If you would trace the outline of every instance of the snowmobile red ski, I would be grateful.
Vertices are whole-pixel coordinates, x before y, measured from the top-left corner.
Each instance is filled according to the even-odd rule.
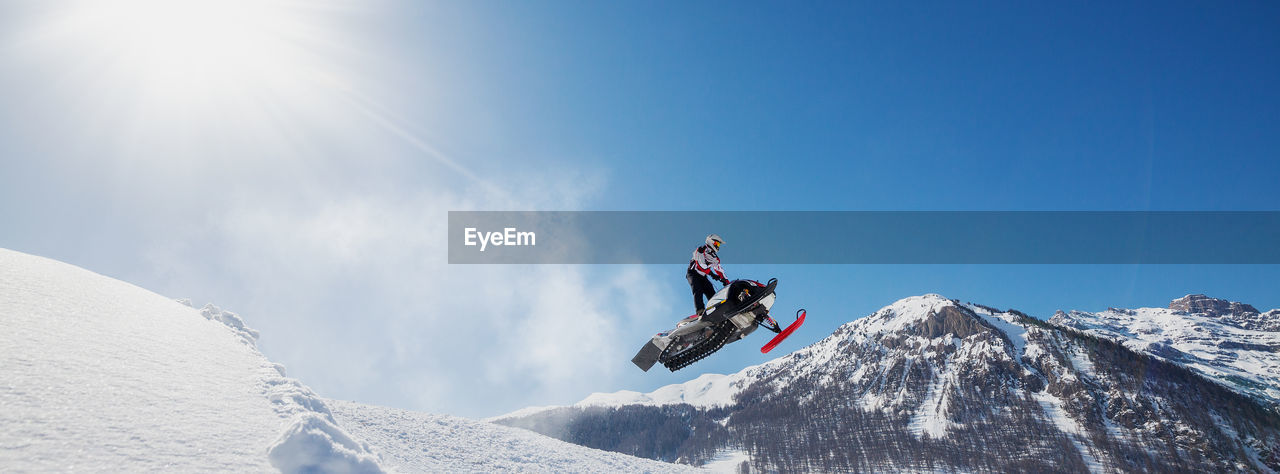
[[[802,309],[797,311],[797,318],[793,323],[779,333],[765,345],[761,349],[761,353],[767,353],[773,349],[795,331],[799,327],[803,324],[806,314],[806,310]]]

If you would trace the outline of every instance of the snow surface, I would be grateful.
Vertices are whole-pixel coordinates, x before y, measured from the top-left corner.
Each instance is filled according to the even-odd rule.
[[[737,373],[729,375],[715,374],[704,374],[690,381],[679,384],[668,385],[648,393],[624,390],[610,393],[593,393],[571,406],[579,408],[592,407],[619,407],[629,405],[659,406],[675,404],[688,404],[703,408],[732,405],[734,396],[741,390],[755,381],[761,372],[762,365],[748,367]],[[565,406],[539,406],[522,408],[512,412],[484,419],[489,422],[526,417]]]
[[[200,311],[137,287],[52,260],[0,248],[0,471],[114,470],[123,472],[213,470],[228,471],[270,471],[274,466],[290,472],[316,468],[334,472],[380,472],[376,456],[334,424],[322,401],[305,386],[284,376],[282,367],[267,360],[255,347],[256,333],[246,328],[237,316],[209,305]]]
[[[702,466],[702,469],[717,473],[737,473],[743,462],[750,463],[750,458],[749,454],[741,450],[726,450],[717,453],[714,457]]]
[[[334,400],[327,400],[340,424],[374,445],[389,469],[405,472],[694,472],[692,467],[649,460],[585,447],[557,440],[525,430],[470,419]]]
[[[901,331],[918,323],[928,318],[930,314],[935,313],[946,307],[956,305],[952,301],[938,294],[928,294],[919,296],[914,296],[901,299],[881,309],[869,316],[850,323],[857,331],[866,335],[887,334]]]
[[[1106,472],[1102,463],[1094,456],[1086,438],[1088,434],[1081,424],[1069,416],[1063,406],[1062,400],[1046,391],[1032,393],[1032,397],[1041,405],[1044,412],[1059,430],[1067,436],[1076,448],[1090,472]]]
[[[570,407],[618,407],[629,405],[661,406],[675,404],[687,404],[703,408],[732,405],[734,396],[757,379],[767,363],[748,367],[737,373],[728,375],[716,374],[704,374],[687,382],[665,386],[648,393],[624,390],[610,393],[593,393]],[[525,407],[509,413],[485,419],[491,422],[500,420],[525,417],[549,410],[565,407],[561,406]]]
[[[1232,324],[1226,319],[1198,313],[1191,314],[1165,308],[1140,308],[1135,310],[1113,309],[1097,313],[1074,311],[1056,314],[1050,322],[1084,331],[1088,333],[1118,341],[1130,349],[1148,354],[1186,366],[1237,391],[1257,397],[1280,406],[1280,332],[1245,329]]]
[[[975,305],[970,304],[964,306],[980,316],[985,321],[998,329],[1006,335],[1014,346],[1015,354],[1015,358],[1021,358],[1026,352],[1028,332],[1026,327],[1016,321],[1013,314],[1007,313],[994,313],[989,310]]]
[[[99,470],[122,472],[222,471],[227,472],[381,472],[388,469],[410,472],[683,472],[692,468],[581,447],[522,430],[466,419],[324,400],[299,381],[285,377],[283,367],[268,360],[255,348],[258,334],[237,315],[210,305],[195,310],[186,299],[180,302],[61,262],[0,249],[0,472]],[[376,441],[377,450],[363,439]]]
[[[935,439],[945,437],[950,423],[947,418],[945,395],[947,387],[953,384],[954,375],[949,371],[943,374],[934,373],[931,380],[927,396],[915,413],[907,427],[918,439],[926,435]]]
[[[734,375],[704,374],[688,382],[666,386],[646,394],[629,391],[621,391],[610,394],[594,393],[574,406],[605,406],[612,407],[636,404],[644,405],[687,404],[700,407],[726,406],[733,404],[733,396],[745,386],[742,382],[747,381],[746,377]]]

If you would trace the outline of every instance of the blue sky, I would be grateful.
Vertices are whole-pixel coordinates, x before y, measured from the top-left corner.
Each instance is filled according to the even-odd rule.
[[[263,331],[262,350],[325,396],[445,413],[483,417],[530,405],[573,403],[593,391],[648,390],[707,372],[731,372],[766,359],[749,340],[679,374],[639,373],[628,361],[647,337],[689,311],[681,266],[464,267],[444,265],[443,227],[447,210],[1275,210],[1279,201],[1280,7],[1272,3],[1028,4],[822,4],[406,2],[155,2],[132,0],[117,4],[18,2],[0,8],[0,246],[67,261],[175,297],[216,302]],[[1269,308],[1280,307],[1280,269],[1273,265],[1084,265],[736,266],[728,234],[724,262],[731,276],[780,279],[780,315],[806,306],[810,322],[778,351],[794,350],[900,297],[931,292],[1048,317],[1057,309],[1160,306],[1183,294],[1201,292]],[[831,236],[815,235],[811,245],[831,245]],[[697,245],[702,235],[670,236]]]
[[[603,209],[745,207],[840,209],[1270,209],[1276,195],[1268,180],[1274,175],[1276,89],[1276,6],[1065,5],[1058,7],[1000,4],[978,8],[956,5],[906,7],[845,4],[820,7],[761,6],[726,10],[715,4],[637,7],[572,4],[515,11],[506,4],[468,18],[483,26],[450,42],[458,47],[492,53],[456,71],[458,82],[479,83],[479,94],[501,96],[506,106],[497,121],[509,131],[486,146],[507,155],[510,147],[556,150],[543,153],[580,165],[574,156],[607,161],[610,172],[630,178],[616,183],[597,205]],[[695,200],[685,193],[652,194],[653,189],[700,189],[710,173],[721,187],[755,185],[758,190],[730,204],[725,190]],[[938,187],[956,180],[985,184],[951,190],[904,190],[904,186]],[[1208,183],[1235,183],[1230,194]],[[426,44],[448,41],[424,32]],[[406,18],[414,22],[439,12],[433,11]]]

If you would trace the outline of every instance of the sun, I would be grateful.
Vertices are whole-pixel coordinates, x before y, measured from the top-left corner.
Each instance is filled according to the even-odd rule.
[[[331,68],[325,67],[323,50],[316,46],[330,41],[332,34],[314,13],[314,5],[284,0],[89,0],[52,6],[27,42],[48,60],[59,63],[86,83],[101,86],[103,94],[125,97],[137,109],[153,112],[179,112],[186,118],[199,117],[249,101],[274,100],[295,100],[336,77]]]
[[[8,70],[19,71],[32,91],[19,107],[52,123],[45,133],[61,135],[72,155],[88,160],[107,160],[124,165],[114,172],[130,176],[139,170],[162,170],[169,175],[191,178],[203,170],[246,170],[272,166],[282,174],[315,169],[317,160],[339,161],[352,156],[377,156],[371,150],[398,151],[400,141],[472,179],[476,176],[421,138],[396,110],[404,95],[388,92],[388,78],[400,78],[406,69],[386,40],[399,37],[369,26],[393,7],[379,0],[71,0],[27,3],[11,23],[18,28],[0,32],[0,53],[5,55]],[[416,58],[423,57],[421,45],[412,44]]]

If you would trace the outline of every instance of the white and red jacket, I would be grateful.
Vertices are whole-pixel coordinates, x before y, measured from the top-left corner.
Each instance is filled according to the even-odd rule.
[[[727,279],[720,264],[720,260],[714,248],[708,245],[702,245],[693,252],[691,261],[689,265],[689,271],[709,276],[718,281],[723,281]]]

